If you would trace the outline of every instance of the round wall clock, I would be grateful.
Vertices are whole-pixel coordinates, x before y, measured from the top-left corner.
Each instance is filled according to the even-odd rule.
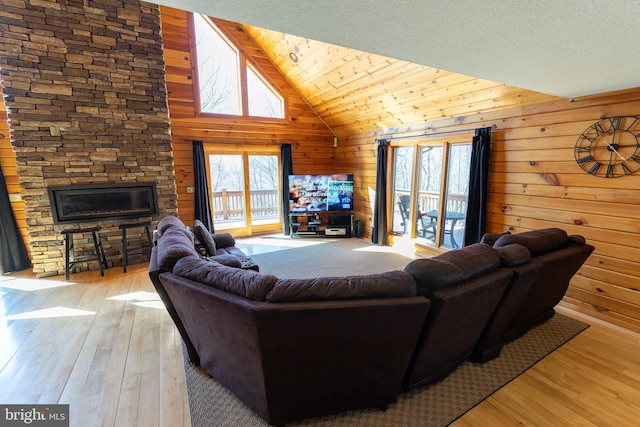
[[[578,165],[586,172],[597,177],[612,178],[628,175],[640,170],[640,118],[628,116],[617,116],[600,120],[592,124],[579,136],[575,145],[575,158]]]

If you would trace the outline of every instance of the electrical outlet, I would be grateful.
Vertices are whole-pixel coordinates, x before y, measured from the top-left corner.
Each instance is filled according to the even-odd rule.
[[[187,187],[187,193],[195,193],[195,187]]]

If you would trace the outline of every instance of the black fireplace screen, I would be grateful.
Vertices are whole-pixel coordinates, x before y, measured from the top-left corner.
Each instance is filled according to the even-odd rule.
[[[78,185],[73,186],[49,187],[48,191],[55,223],[94,221],[102,219],[151,217],[156,215],[158,211],[157,199],[155,183],[133,183],[130,184]]]

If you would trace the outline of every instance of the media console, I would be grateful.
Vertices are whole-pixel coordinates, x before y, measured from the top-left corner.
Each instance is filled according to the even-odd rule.
[[[354,218],[351,213],[314,212],[299,212],[301,213],[291,212],[289,216],[290,238],[297,236],[302,237],[353,237]]]

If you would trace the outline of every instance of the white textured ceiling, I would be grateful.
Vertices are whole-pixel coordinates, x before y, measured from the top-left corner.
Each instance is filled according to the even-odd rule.
[[[409,0],[151,0],[155,3],[206,14],[211,16],[360,50],[553,95],[571,98],[640,86],[640,0],[451,0],[447,1]]]

